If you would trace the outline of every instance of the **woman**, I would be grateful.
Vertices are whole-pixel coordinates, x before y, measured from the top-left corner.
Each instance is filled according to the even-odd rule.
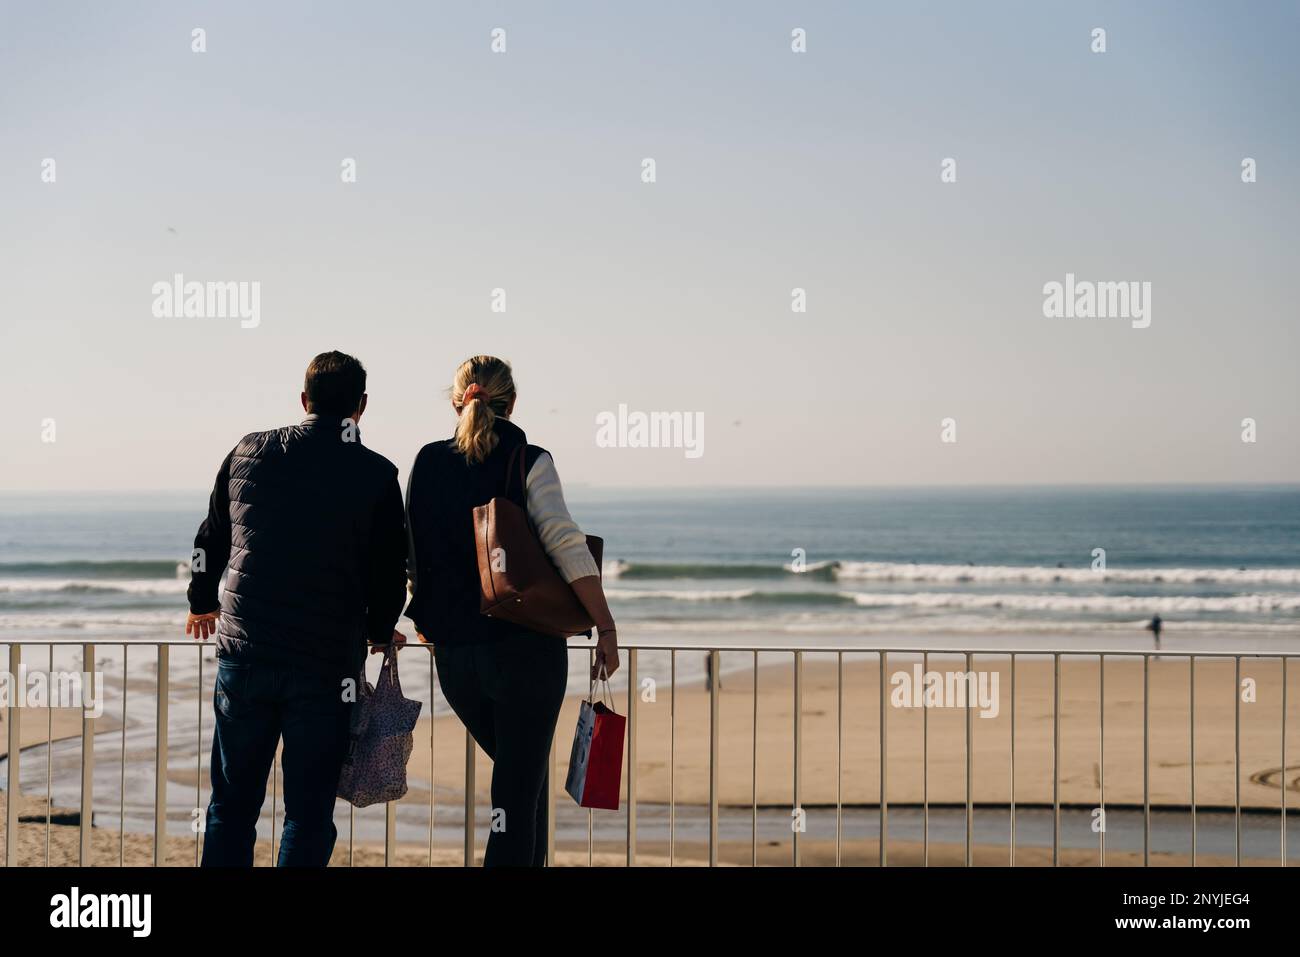
[[[552,458],[544,449],[526,443],[525,434],[509,420],[517,397],[510,367],[504,360],[479,355],[462,363],[453,377],[450,402],[459,419],[453,438],[424,446],[408,478],[407,513],[411,550],[412,599],[407,611],[422,638],[433,643],[440,684],[450,705],[494,764],[491,791],[494,820],[485,855],[485,865],[542,866],[546,845],[545,787],[552,737],[568,681],[568,654],[565,639],[542,635],[479,613],[480,592],[472,509],[505,492],[510,452],[524,445],[526,508],[543,547],[598,626],[595,672],[613,673],[619,667],[616,630],[586,538],[569,515]]]

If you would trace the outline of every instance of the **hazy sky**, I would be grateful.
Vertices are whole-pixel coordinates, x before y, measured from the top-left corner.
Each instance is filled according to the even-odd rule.
[[[623,485],[1300,481],[1297,261],[1300,250],[1300,5],[1293,3],[546,3],[7,3],[0,15],[0,489],[203,488],[242,433],[297,421],[302,371],[313,353],[336,347],[361,357],[371,376],[364,440],[406,469],[420,446],[453,428],[444,390],[459,359],[483,351],[512,360],[521,392],[515,420],[555,455],[566,484]],[[1151,321],[1044,318],[1043,285],[1070,273],[1087,280],[1151,282]],[[261,283],[260,320],[154,318],[152,285],[179,272],[189,280]],[[705,452],[597,447],[596,415],[618,408],[703,413]],[[792,288],[807,289],[807,313],[791,312]],[[939,181],[943,158],[957,160],[957,183]],[[943,418],[957,420],[957,443],[939,441]],[[1242,158],[1256,159],[1258,182],[1241,182]],[[1258,442],[1240,441],[1244,417],[1257,420]],[[807,53],[791,52],[792,29],[807,30]],[[492,289],[506,289],[507,313],[490,311]],[[207,53],[191,52],[193,28],[206,30]],[[343,159],[356,158],[357,182],[341,182]],[[1106,53],[1091,52],[1093,28],[1106,29]],[[506,30],[506,53],[489,49],[496,27]],[[641,182],[645,157],[656,160],[656,183]],[[44,159],[55,159],[56,182],[42,182]],[[54,419],[56,442],[42,442],[43,420]]]

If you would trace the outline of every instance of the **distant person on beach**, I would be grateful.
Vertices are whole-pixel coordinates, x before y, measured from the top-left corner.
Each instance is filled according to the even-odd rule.
[[[579,529],[568,512],[554,462],[546,450],[527,443],[524,432],[510,420],[517,396],[510,365],[498,358],[480,355],[462,363],[454,375],[449,399],[458,419],[454,437],[423,446],[408,478],[407,501],[413,593],[407,612],[422,639],[432,641],[439,681],[448,703],[494,763],[491,787],[492,807],[504,813],[504,829],[491,829],[483,865],[541,866],[545,861],[547,772],[554,729],[567,688],[568,656],[566,639],[540,634],[480,613],[480,586],[472,510],[507,492],[507,468],[513,451],[522,450],[526,475],[523,490],[516,474],[513,493],[525,507],[544,550],[595,621],[598,634],[592,676],[614,674],[619,664],[615,624],[604,594],[598,568]]]
[[[211,760],[211,787],[202,860],[203,866],[252,866],[258,819],[277,745],[283,739],[285,819],[278,860],[280,866],[326,866],[337,838],[332,812],[348,741],[351,697],[344,693],[362,672],[367,641],[384,646],[405,640],[394,628],[406,597],[406,530],[396,466],[361,444],[357,424],[367,405],[366,373],[359,360],[336,351],[317,355],[307,368],[301,402],[307,415],[301,424],[245,436],[220,465],[207,515],[195,537],[186,632],[203,641],[216,634],[218,666],[214,695],[215,727]],[[228,564],[230,572],[218,603],[218,585]]]
[[[1162,619],[1156,613],[1146,627],[1148,630],[1152,631],[1156,647],[1159,648],[1160,642],[1160,637],[1162,626]]]
[[[719,690],[722,688],[720,675],[715,677],[713,670],[713,658],[712,653],[706,653],[704,665],[705,665],[705,691],[711,691],[715,680],[717,681]]]

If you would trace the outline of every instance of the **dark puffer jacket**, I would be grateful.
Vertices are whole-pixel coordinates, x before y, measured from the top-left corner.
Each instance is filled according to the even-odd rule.
[[[402,608],[406,590],[406,539],[403,504],[395,465],[362,445],[355,426],[348,429],[342,419],[310,414],[302,424],[245,436],[223,463],[211,496],[209,512],[194,541],[197,556],[188,595],[192,613],[216,611],[218,583],[228,564],[229,571],[220,601],[218,657],[285,662],[337,677],[354,676],[364,656],[365,640],[387,642]]]

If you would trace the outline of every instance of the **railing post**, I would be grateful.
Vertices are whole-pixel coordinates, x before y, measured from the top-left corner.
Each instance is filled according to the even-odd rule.
[[[91,830],[93,823],[93,783],[95,719],[83,709],[81,756],[81,779],[79,837],[79,864],[84,867],[91,865]],[[94,701],[97,690],[95,684],[95,645],[86,643],[83,647],[82,667],[89,684],[90,696],[87,700]],[[47,762],[52,763],[52,750],[47,755]],[[124,822],[119,821],[119,827],[124,831]],[[98,689],[99,693],[103,693],[103,689]]]
[[[51,866],[52,796],[53,762],[54,736],[53,725],[54,714],[53,699],[47,711],[46,775],[45,818],[45,851],[44,860],[46,868]],[[48,659],[51,687],[54,681],[54,646],[51,642],[48,648]]]
[[[1105,654],[1099,656],[1099,802],[1101,814],[1099,834],[1099,866],[1106,867],[1105,856],[1106,849],[1105,840],[1106,827],[1105,806],[1105,748],[1104,744],[1105,724]]]
[[[1016,744],[1016,656],[1013,652],[1010,656],[1010,776],[1009,786],[1010,805],[1009,866],[1015,867],[1016,845],[1016,783],[1015,766]]]
[[[548,867],[556,867],[555,832],[556,796],[554,787],[557,771],[557,748],[555,736],[553,734],[550,748],[549,763],[549,769],[545,785],[546,791],[546,863]]]
[[[475,783],[476,769],[475,741],[467,728],[465,734],[465,780],[464,803],[464,837],[463,862],[465,867],[474,866],[474,855],[476,815]]]
[[[715,867],[718,862],[718,832],[719,770],[718,766],[720,725],[719,676],[720,653],[714,649],[708,652],[711,678],[710,685],[709,819],[709,867]]]
[[[888,813],[887,784],[888,777],[887,744],[887,685],[888,653],[883,651],[879,654],[879,728],[880,746],[879,790],[879,837],[878,862],[880,867],[887,867]]]
[[[1150,682],[1149,677],[1150,655],[1144,653],[1143,658],[1143,796],[1144,814],[1143,845],[1143,867],[1149,866],[1151,822],[1150,811],[1150,741],[1149,715]]]
[[[758,744],[758,651],[754,649],[752,664],[752,708],[751,771],[751,867],[757,867],[757,766]]]
[[[396,802],[388,801],[385,805],[385,835],[384,866],[389,867],[394,864],[396,849]]]
[[[280,759],[278,751],[273,756],[271,771],[271,795],[272,799],[271,814],[271,838],[270,845],[269,866],[275,867],[278,859],[277,849],[278,793]]]
[[[19,803],[21,799],[19,769],[21,745],[20,728],[21,709],[17,705],[16,695],[20,692],[16,687],[8,708],[8,747],[7,751],[8,769],[5,866],[10,868],[17,865]],[[21,644],[11,643],[9,647],[9,670],[16,680],[21,667]]]
[[[792,854],[792,864],[797,868],[800,864],[800,850],[799,841],[800,829],[806,822],[802,815],[801,801],[802,739],[802,682],[803,666],[802,653],[797,651],[794,653],[793,672],[793,767],[792,771],[794,818],[796,825],[793,829]]]
[[[169,679],[169,645],[159,643],[157,658],[156,740],[155,773],[154,867],[159,867],[165,864],[166,851],[165,847],[167,808],[168,732]]]
[[[1196,787],[1196,730],[1195,719],[1196,657],[1192,655],[1189,660],[1189,757],[1191,836],[1191,865],[1197,867],[1197,810]]]
[[[838,652],[837,657],[837,702],[836,706],[837,726],[836,771],[836,829],[835,862],[836,867],[842,866],[842,810],[843,788],[843,730],[844,726],[843,701],[843,652]]]
[[[627,866],[631,867],[636,865],[637,823],[636,786],[637,742],[637,650],[633,648],[628,650],[628,670],[627,674],[628,686],[627,797],[628,801],[627,820]]]
[[[965,790],[966,794],[966,833],[965,866],[969,867],[973,866],[973,735],[971,699],[976,690],[977,683],[973,668],[973,656],[967,652],[965,660],[966,667],[965,720],[966,772]]]
[[[928,867],[929,857],[929,816],[928,793],[928,702],[922,692],[922,722],[923,726],[922,755],[923,843],[923,866]],[[928,652],[922,652],[922,681],[928,673]],[[1012,757],[1012,763],[1014,768],[1014,736],[1013,734]],[[1014,823],[1013,825],[1013,846],[1014,844]]]
[[[555,785],[557,770],[557,746],[555,733],[553,729],[550,745],[546,777],[544,782],[545,818],[546,825],[545,846],[545,866],[556,867],[555,834],[555,824],[556,804]],[[571,649],[566,645],[566,664],[570,661]]]
[[[129,653],[127,643],[122,643],[123,660],[122,677],[122,715],[120,735],[119,814],[118,820],[119,826],[119,867],[125,867],[125,814],[127,717],[128,711],[127,707],[129,686],[128,657]]]
[[[1241,844],[1242,828],[1241,805],[1241,678],[1241,656],[1234,656],[1234,757],[1235,833],[1234,866],[1241,866]]]
[[[1060,720],[1061,702],[1060,686],[1061,682],[1060,653],[1054,653],[1053,706],[1053,849],[1052,856],[1053,866],[1059,866],[1060,860],[1060,774],[1061,724]]]
[[[438,727],[437,717],[438,695],[438,675],[433,660],[433,646],[429,645],[429,867],[433,866],[434,794],[438,791],[434,768],[434,751],[433,747],[434,729]],[[551,753],[555,754],[555,742],[551,741]]]
[[[203,671],[204,659],[203,654],[204,644],[196,644],[197,658],[196,713],[196,757],[195,808],[199,813],[195,821],[205,821],[203,815],[202,792],[203,736]],[[201,843],[203,835],[202,830],[196,828],[194,835],[195,841],[195,867],[201,866]]]
[[[670,687],[669,796],[669,827],[668,866],[673,867],[675,863],[675,776],[676,762],[675,758],[676,700],[676,648],[670,651]]]

